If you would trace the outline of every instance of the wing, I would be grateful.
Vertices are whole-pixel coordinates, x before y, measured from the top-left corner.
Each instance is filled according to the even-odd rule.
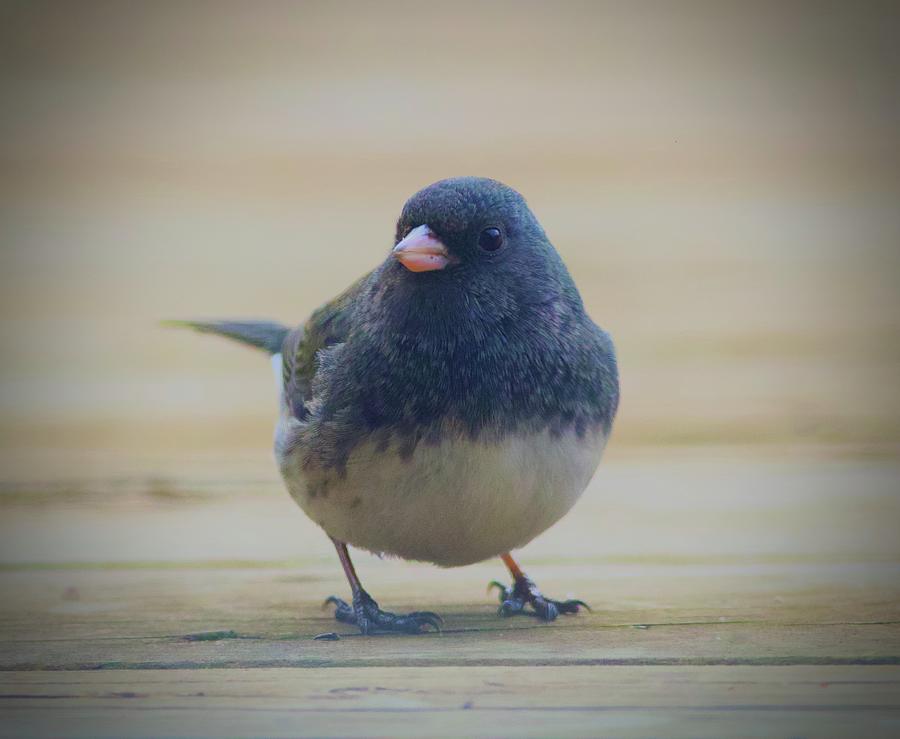
[[[315,311],[304,325],[289,332],[282,345],[283,378],[285,398],[296,418],[302,422],[309,414],[306,404],[312,397],[312,385],[318,366],[317,357],[320,351],[345,341],[353,323],[354,306],[357,299],[364,291],[372,275],[372,271],[362,277],[336,298]]]

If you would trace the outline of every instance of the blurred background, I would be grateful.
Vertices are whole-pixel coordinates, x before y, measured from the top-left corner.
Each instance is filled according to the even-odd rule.
[[[0,6],[0,166],[2,173],[0,483],[8,501],[57,501],[120,491],[164,501],[211,488],[278,488],[269,450],[275,406],[267,360],[230,343],[159,327],[165,317],[268,317],[295,324],[387,255],[399,209],[413,192],[442,177],[473,174],[497,178],[523,192],[571,269],[593,318],[615,336],[620,356],[624,398],[608,456],[610,464],[755,455],[781,461],[846,459],[892,465],[900,443],[900,175],[899,14],[893,3],[318,3],[82,3],[6,2]],[[22,522],[17,539],[8,528],[4,557],[29,560],[51,555],[28,546]],[[888,490],[896,468],[887,466],[876,483]]]

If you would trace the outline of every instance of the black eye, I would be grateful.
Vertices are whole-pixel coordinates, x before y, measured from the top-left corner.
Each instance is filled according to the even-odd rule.
[[[497,227],[490,227],[483,230],[479,236],[479,244],[480,248],[486,251],[491,252],[495,251],[501,247],[503,240],[502,232]]]

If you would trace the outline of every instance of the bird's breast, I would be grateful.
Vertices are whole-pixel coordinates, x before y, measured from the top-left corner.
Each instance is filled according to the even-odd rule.
[[[370,440],[355,447],[342,470],[303,468],[301,451],[277,441],[286,434],[276,434],[276,452],[289,492],[308,515],[331,536],[370,551],[449,566],[471,564],[525,545],[563,516],[583,492],[597,468],[607,437],[599,426],[584,433],[540,431],[509,433],[487,441],[461,436],[445,438],[434,444],[419,443],[412,451],[389,447],[385,449]]]

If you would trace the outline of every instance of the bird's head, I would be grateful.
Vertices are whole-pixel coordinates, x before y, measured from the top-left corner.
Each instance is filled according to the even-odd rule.
[[[510,187],[492,179],[472,177],[464,177],[443,180],[424,188],[407,201],[399,218],[392,256],[407,270],[414,273],[447,271],[495,269],[497,265],[526,258],[529,245],[546,243],[546,236],[521,195]]]
[[[391,261],[386,279],[398,287],[411,309],[428,306],[432,312],[458,312],[461,303],[472,317],[491,323],[517,315],[529,304],[547,304],[564,297],[580,305],[580,300],[564,265],[522,196],[513,189],[495,180],[476,177],[462,177],[439,181],[414,194],[405,205],[398,221]]]

